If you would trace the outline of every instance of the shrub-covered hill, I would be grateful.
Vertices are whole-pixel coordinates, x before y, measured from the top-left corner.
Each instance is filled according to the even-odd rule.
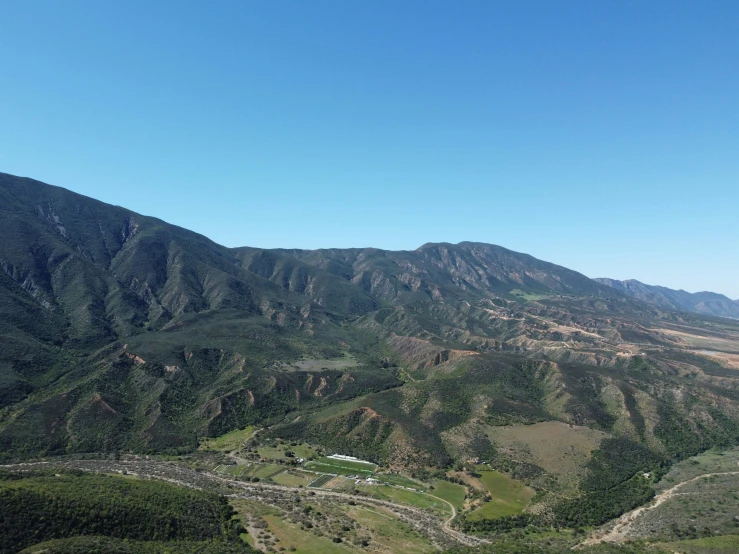
[[[247,545],[234,543],[212,542],[195,542],[173,541],[169,542],[151,541],[134,541],[97,536],[80,536],[66,539],[56,539],[39,543],[22,550],[20,554],[88,554],[92,552],[110,554],[160,554],[164,552],[168,554],[253,554],[257,551]]]
[[[83,535],[109,537],[103,541],[115,544],[114,538],[162,544],[172,541],[190,544],[191,549],[201,542],[217,543],[226,548],[233,546],[239,551],[252,551],[244,547],[240,535],[245,532],[225,498],[168,484],[122,477],[76,473],[5,472],[0,475],[0,552],[15,552],[38,543],[54,539],[64,539]],[[79,543],[72,540],[65,547],[57,546],[55,551],[75,551],[71,546]],[[132,552],[153,551],[144,546]]]

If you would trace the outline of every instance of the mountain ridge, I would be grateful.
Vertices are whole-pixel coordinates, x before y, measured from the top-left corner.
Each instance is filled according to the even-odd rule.
[[[595,281],[609,286],[633,297],[667,309],[682,310],[721,317],[739,318],[739,300],[733,300],[722,294],[706,291],[690,293],[681,289],[677,290],[657,285],[648,285],[635,279],[626,280],[622,281],[608,278],[594,278]]]

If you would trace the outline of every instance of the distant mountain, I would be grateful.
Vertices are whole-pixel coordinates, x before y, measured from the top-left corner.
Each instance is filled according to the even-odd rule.
[[[739,318],[739,300],[732,300],[724,295],[711,292],[690,293],[683,290],[675,290],[660,286],[648,285],[636,280],[628,280],[622,281],[606,278],[597,278],[596,281],[614,288],[619,291],[638,299],[669,310],[681,310],[722,317]]]
[[[486,297],[493,293],[507,294],[513,291],[550,294],[554,293],[576,295],[614,296],[613,291],[575,271],[491,244],[462,242],[458,244],[440,243],[426,244],[413,251],[389,251],[372,248],[352,249],[278,250],[281,254],[288,255],[350,281],[374,297],[393,304],[411,301],[448,301]]]

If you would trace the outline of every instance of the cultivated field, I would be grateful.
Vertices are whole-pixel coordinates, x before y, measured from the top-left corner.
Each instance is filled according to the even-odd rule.
[[[401,503],[420,508],[431,510],[439,514],[449,514],[450,510],[449,506],[444,502],[429,494],[411,491],[404,489],[395,487],[378,485],[372,485],[363,487],[360,489],[373,497],[394,502]]]
[[[436,496],[452,504],[458,511],[462,509],[464,505],[466,492],[466,488],[461,485],[440,479],[435,479],[433,482],[434,489],[429,491],[429,494]]]
[[[492,498],[489,502],[485,502],[467,516],[469,520],[473,521],[485,519],[490,519],[522,513],[535,494],[535,491],[501,473],[496,471],[485,470],[478,466],[477,471],[481,474],[480,481]]]
[[[331,473],[339,475],[356,475],[362,477],[366,477],[371,475],[376,470],[377,466],[371,463],[332,459],[327,457],[323,457],[305,464],[305,468],[313,471],[325,473]]]
[[[321,474],[314,479],[309,485],[310,487],[315,488],[320,488],[324,485],[330,481],[334,479],[335,475],[325,474]]]
[[[289,469],[272,476],[272,480],[276,483],[281,485],[299,487],[307,487],[316,478],[315,474],[298,470]]]
[[[426,485],[420,482],[399,474],[378,473],[371,476],[381,482],[390,485],[416,489],[422,491],[426,490]]]

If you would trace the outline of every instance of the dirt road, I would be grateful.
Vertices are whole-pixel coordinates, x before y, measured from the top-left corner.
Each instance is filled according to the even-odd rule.
[[[682,482],[656,495],[650,503],[626,513],[619,517],[614,526],[609,530],[600,529],[595,532],[579,546],[586,546],[598,544],[605,542],[616,543],[623,542],[632,538],[629,534],[630,529],[639,517],[645,513],[654,509],[674,496],[680,488],[695,481],[713,476],[726,475],[739,475],[739,471],[733,472],[723,472],[703,474]]]

